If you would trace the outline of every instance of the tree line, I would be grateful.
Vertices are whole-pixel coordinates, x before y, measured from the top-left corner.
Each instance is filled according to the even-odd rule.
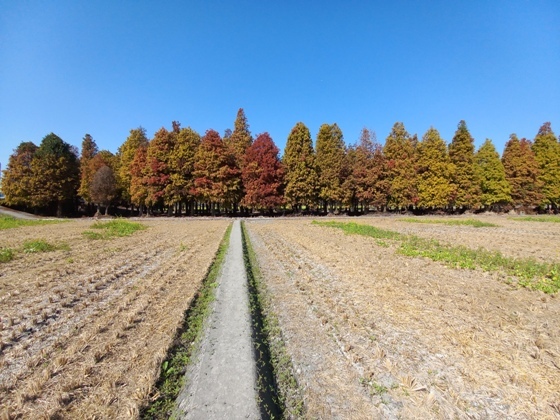
[[[244,110],[239,108],[233,130],[226,130],[223,137],[215,130],[209,130],[202,136],[190,127],[184,128],[176,121],[169,130],[161,127],[150,140],[142,127],[133,130],[115,154],[106,150],[99,150],[91,135],[85,134],[80,152],[53,133],[44,137],[39,146],[31,142],[22,142],[11,155],[3,176],[2,187],[8,205],[62,216],[76,211],[78,205],[85,214],[108,209],[112,205],[130,209],[133,214],[246,214],[254,212],[362,212],[413,209],[417,211],[458,211],[481,209],[505,210],[515,208],[548,210],[557,212],[560,201],[560,143],[548,123],[543,123],[533,141],[511,134],[500,157],[491,140],[487,139],[477,151],[465,121],[460,122],[449,145],[435,128],[430,128],[421,139],[408,133],[403,123],[395,123],[383,146],[377,142],[375,133],[364,127],[357,144],[347,145],[338,124],[322,124],[314,144],[309,129],[299,121],[289,133],[283,157],[268,132],[252,137]]]

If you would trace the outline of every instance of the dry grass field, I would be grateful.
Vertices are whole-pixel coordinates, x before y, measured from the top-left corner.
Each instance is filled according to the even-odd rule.
[[[514,286],[505,273],[452,268],[424,257],[411,257],[400,254],[397,241],[345,234],[340,229],[312,224],[312,219],[272,220],[248,220],[246,226],[258,259],[274,310],[277,314],[288,351],[292,357],[298,381],[304,392],[307,414],[312,418],[469,418],[560,419],[560,296]],[[495,223],[496,228],[408,222],[396,217],[345,218],[340,221],[366,224],[476,249],[482,247],[518,258],[532,257],[547,262],[560,260],[560,224],[512,221],[506,217],[476,216],[481,220]]]
[[[101,240],[90,239],[82,234],[92,226],[91,219],[41,226],[28,226],[0,231],[0,245],[16,251],[14,259],[0,264],[0,418],[137,418],[139,407],[147,402],[152,387],[159,374],[161,363],[191,301],[211,263],[229,222],[225,220],[189,220],[157,219],[141,221],[147,228],[130,236]],[[57,248],[49,252],[22,251],[27,241],[44,240]]]

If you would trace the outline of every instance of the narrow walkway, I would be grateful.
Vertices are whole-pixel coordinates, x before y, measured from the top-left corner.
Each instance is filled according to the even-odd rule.
[[[251,320],[250,316],[247,280],[243,257],[240,221],[236,220],[233,224],[229,246],[220,277],[213,309],[197,355],[197,359],[187,373],[187,382],[178,399],[179,417],[191,419],[257,419],[261,417],[257,403],[256,378],[256,370],[251,339]]]

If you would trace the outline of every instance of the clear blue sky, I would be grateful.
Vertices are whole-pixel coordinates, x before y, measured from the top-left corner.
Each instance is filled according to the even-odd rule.
[[[433,125],[449,143],[460,119],[465,119],[478,147],[487,137],[492,139],[500,154],[511,132],[532,139],[543,122],[551,121],[554,132],[560,133],[560,0],[370,1],[230,1],[28,1],[0,0],[0,161],[4,169],[12,150],[23,140],[38,143],[51,130],[67,142],[79,147],[86,132],[92,135],[100,148],[115,152],[133,127],[144,126],[150,137],[162,126],[170,128],[173,119],[202,133],[211,128],[221,132],[232,127],[238,108],[244,107],[253,135],[267,130],[282,150],[290,130],[299,121],[306,123],[315,139],[320,124],[338,122],[348,143],[355,143],[364,125],[375,131],[382,144],[395,121],[403,121],[409,132],[421,135]]]

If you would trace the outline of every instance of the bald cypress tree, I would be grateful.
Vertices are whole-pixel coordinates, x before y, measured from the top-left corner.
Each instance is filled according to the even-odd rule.
[[[452,182],[454,190],[454,195],[451,202],[452,205],[462,208],[471,208],[479,205],[481,193],[474,162],[474,140],[470,134],[465,121],[460,121],[452,141],[449,147],[449,155],[454,167],[454,173],[452,178]]]
[[[6,197],[7,204],[28,207],[32,207],[33,204],[31,195],[33,191],[32,185],[33,175],[31,164],[36,152],[38,148],[33,142],[21,142],[10,157],[6,168],[3,172],[2,185],[2,189]]]
[[[62,217],[65,203],[70,205],[75,197],[79,186],[79,161],[74,148],[59,137],[55,133],[51,133],[44,137],[32,160],[31,166],[33,175],[32,182],[32,202],[34,206],[39,207],[56,209],[56,213],[57,217]]]
[[[453,172],[453,166],[449,157],[446,144],[436,129],[430,128],[424,135],[418,147],[417,173],[418,179],[418,206],[423,208],[442,209],[447,207],[453,191],[453,187],[450,181],[451,176]]]
[[[86,203],[91,204],[91,183],[93,179],[94,173],[92,173],[90,166],[90,162],[98,152],[97,144],[90,134],[86,134],[83,139],[82,144],[80,160],[80,185],[78,191],[79,196],[83,198]]]
[[[511,134],[509,141],[506,143],[502,158],[502,162],[504,166],[506,179],[511,187],[511,193],[512,201],[515,206],[534,207],[539,206],[543,200],[542,187],[542,182],[539,176],[539,167],[532,150],[532,142],[524,138],[520,140],[515,134]]]
[[[244,168],[245,164],[244,160],[246,151],[253,141],[246,116],[243,108],[240,108],[237,113],[236,119],[234,123],[234,130],[229,134],[226,129],[226,134],[223,140],[224,143],[228,148],[233,157],[240,174],[241,174]],[[232,197],[235,211],[238,206],[245,194],[245,189],[243,183],[239,182],[240,188],[236,196]]]
[[[383,151],[386,160],[387,168],[388,194],[388,206],[398,209],[406,208],[413,205],[417,202],[416,161],[416,140],[406,130],[402,122],[398,122],[394,124],[391,132],[387,138]]]
[[[286,145],[283,161],[286,173],[285,178],[286,183],[285,196],[285,200],[289,204],[297,211],[301,210],[302,205],[310,206],[315,204],[318,181],[315,162],[315,155],[311,136],[309,130],[302,122],[298,122],[290,132]]]
[[[128,203],[131,203],[131,181],[132,177],[131,166],[137,151],[140,147],[147,148],[149,141],[146,135],[146,130],[139,126],[138,128],[130,130],[129,135],[123,144],[118,148],[117,155],[119,161],[117,177],[122,191],[122,199]]]
[[[540,171],[539,177],[543,185],[543,189],[544,199],[543,204],[551,206],[556,209],[560,203],[560,145],[555,135],[552,130],[549,122],[545,122],[541,127],[535,138],[532,148]]]
[[[487,139],[481,147],[480,147],[475,156],[475,165],[477,172],[477,177],[480,183],[481,195],[481,205],[492,208],[498,205],[503,205],[511,202],[511,187],[506,178],[505,169],[495,148],[491,140]]]
[[[317,135],[316,148],[316,167],[319,184],[319,197],[323,202],[326,208],[332,211],[337,203],[341,201],[343,197],[342,189],[345,148],[342,131],[336,123],[331,125],[327,124],[322,124]]]

